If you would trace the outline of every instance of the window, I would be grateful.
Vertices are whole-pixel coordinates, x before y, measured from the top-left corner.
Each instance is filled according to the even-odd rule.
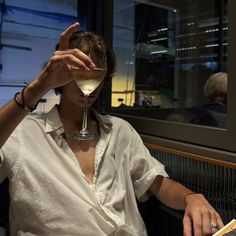
[[[162,0],[150,1],[131,1],[114,0],[114,6],[113,43],[117,56],[118,64],[117,73],[112,82],[112,112],[126,118],[142,133],[212,147],[235,151],[236,149],[232,136],[235,129],[233,120],[236,111],[232,104],[231,90],[235,85],[234,76],[234,69],[231,64],[234,60],[235,55],[231,51],[235,47],[233,38],[235,33],[232,26],[234,16],[232,12],[235,2],[228,0],[212,0],[207,2],[202,0],[190,1],[183,0],[179,1],[166,1]],[[206,108],[209,102],[204,93],[204,87],[208,78],[216,72],[228,72],[228,94],[225,98],[228,103],[218,117],[214,116],[217,111],[209,112]]]

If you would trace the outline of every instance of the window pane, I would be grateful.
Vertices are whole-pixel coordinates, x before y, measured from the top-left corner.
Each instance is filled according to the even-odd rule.
[[[0,74],[0,84],[23,84],[24,81],[29,82],[36,76],[52,54],[61,32],[69,25],[77,20],[77,0],[70,1],[66,3],[65,1],[48,1],[44,0],[36,1],[29,1],[5,0],[1,6],[2,11],[1,26],[1,49],[0,49],[2,65],[2,70]]]
[[[55,1],[49,0],[40,0],[36,1],[20,0],[0,0],[0,72],[0,107],[10,99],[11,99],[15,91],[20,91],[24,85],[24,82],[30,82],[36,77],[53,53],[60,37],[62,31],[71,24],[79,20],[81,25],[80,29],[85,30],[87,27],[87,18],[86,11],[82,12],[77,9],[87,9],[87,4],[88,3],[76,0],[59,0]],[[47,103],[41,103],[36,112],[47,111],[58,99],[52,91],[43,97],[47,100]]]
[[[228,41],[227,37],[228,25],[227,0],[217,0],[205,1],[201,0],[189,1],[185,0],[173,1],[158,0],[154,1],[128,1],[114,0],[114,43],[118,64],[117,73],[113,80],[112,87],[112,106],[114,111],[163,120],[192,123],[226,128],[227,74],[216,74],[205,87],[208,78],[214,73],[227,71],[227,51]]]

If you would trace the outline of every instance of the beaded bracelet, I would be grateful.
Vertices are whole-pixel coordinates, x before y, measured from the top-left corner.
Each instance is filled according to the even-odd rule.
[[[24,90],[25,90],[27,86],[25,87],[24,87],[22,91],[20,92],[22,93],[18,92],[16,93],[14,97],[14,99],[17,105],[23,109],[27,112],[33,112],[37,107],[39,102],[36,103],[32,108],[28,107],[25,103],[24,94]],[[19,94],[21,94],[22,105],[21,103],[17,101],[17,96]]]

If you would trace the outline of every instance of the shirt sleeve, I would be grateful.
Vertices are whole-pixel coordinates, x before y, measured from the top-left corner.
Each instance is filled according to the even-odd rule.
[[[11,135],[3,146],[0,150],[0,183],[6,178],[7,178],[14,168],[16,164],[19,160],[18,158],[21,148],[21,146],[18,135],[18,130],[15,130],[12,135]]]
[[[147,191],[151,185],[154,180],[156,176],[160,175],[164,177],[168,177],[168,174],[166,173],[164,165],[158,161],[158,160],[151,156],[150,152],[149,151],[143,143],[141,139],[141,138],[135,130],[134,132],[131,143],[131,153],[130,160],[131,176],[133,183],[135,192],[137,199],[141,201],[145,201],[148,197]]]

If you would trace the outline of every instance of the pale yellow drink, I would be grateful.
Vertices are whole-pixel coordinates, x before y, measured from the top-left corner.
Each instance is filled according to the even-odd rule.
[[[79,68],[73,67],[72,67],[71,71],[76,83],[83,93],[88,96],[90,94],[100,85],[104,78],[106,74],[106,70],[101,68],[94,68],[93,70],[89,71],[85,71]]]

